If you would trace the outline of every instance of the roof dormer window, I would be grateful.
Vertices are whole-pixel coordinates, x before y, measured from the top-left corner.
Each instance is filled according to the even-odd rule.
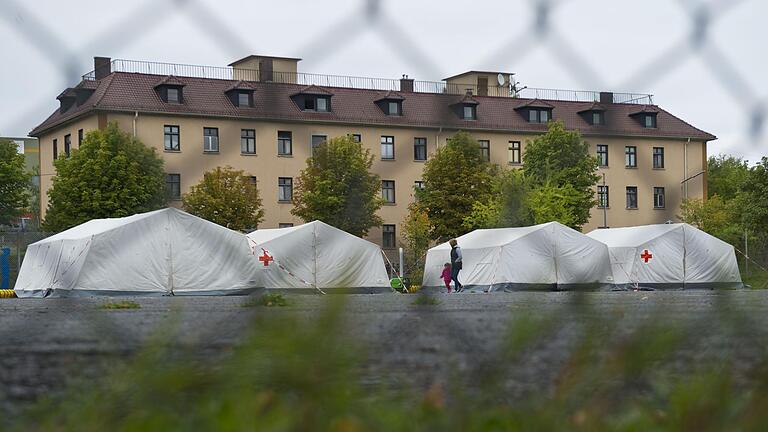
[[[591,117],[591,124],[594,125],[600,125],[604,124],[604,116],[603,112],[597,111],[593,111]]]
[[[383,96],[376,100],[375,99],[375,104],[381,109],[383,113],[389,116],[403,116],[403,102],[405,98],[399,93],[395,91],[389,91]]]
[[[526,120],[530,123],[546,123],[553,118],[552,113],[554,106],[547,102],[536,99],[533,99],[513,109],[516,111]]]
[[[243,107],[248,107],[252,106],[251,99],[251,94],[248,92],[244,92],[240,91],[242,92],[238,92],[238,106]]]
[[[240,80],[225,90],[225,92],[234,106],[241,107],[254,107],[254,96],[255,88],[248,82]]]
[[[166,102],[169,103],[181,103],[181,90],[178,88],[172,87],[170,87],[166,89]]]
[[[327,112],[331,112],[332,109],[331,102],[332,93],[324,89],[314,85],[306,87],[299,92],[291,95],[291,98],[301,111]]]
[[[633,118],[644,128],[657,128],[657,117],[659,109],[652,105],[645,105],[639,110],[635,112],[629,114],[629,116]]]
[[[330,102],[328,97],[322,96],[310,95],[304,96],[303,110],[308,111],[326,112],[330,111]]]
[[[175,104],[181,104],[184,102],[183,91],[184,83],[176,77],[169,75],[163,79],[154,86],[160,98],[163,102]]]
[[[472,105],[465,104],[463,107],[463,119],[466,120],[475,120],[477,119],[476,112],[476,106]]]
[[[531,123],[547,123],[551,118],[551,110],[542,108],[530,108],[528,112],[528,121]]]

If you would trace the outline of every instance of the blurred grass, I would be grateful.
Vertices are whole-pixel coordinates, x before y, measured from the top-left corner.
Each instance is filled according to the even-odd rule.
[[[322,310],[311,318],[259,313],[243,343],[222,359],[214,362],[193,359],[175,349],[169,335],[158,338],[132,359],[116,366],[99,381],[78,384],[62,395],[44,399],[14,425],[17,431],[322,431],[680,431],[763,431],[768,423],[768,353],[763,349],[755,367],[747,368],[747,387],[736,385],[728,357],[671,369],[664,368],[681,346],[693,343],[703,330],[698,322],[688,328],[669,323],[662,309],[650,311],[639,327],[631,331],[616,325],[624,311],[601,315],[590,312],[590,304],[579,297],[559,310],[537,315],[522,313],[511,319],[505,340],[493,359],[460,376],[446,387],[437,382],[425,390],[406,388],[390,389],[361,384],[367,351],[345,328],[343,296],[331,296]],[[551,343],[563,327],[563,320],[582,316],[575,344],[568,348],[565,364],[550,365],[557,373],[553,388],[542,388],[522,398],[507,395],[507,384],[516,380],[517,365],[543,344]],[[725,301],[716,303],[730,324],[749,334],[749,322],[738,318]]]
[[[289,306],[290,303],[286,297],[281,294],[277,293],[268,293],[260,296],[251,298],[242,305],[244,307],[253,307],[257,306],[274,307],[282,307]]]
[[[419,293],[413,301],[411,305],[424,306],[430,306],[439,305],[440,303],[439,299],[435,296],[424,293]]]
[[[753,266],[750,269],[749,273],[747,275],[742,269],[742,279],[744,283],[756,289],[768,289],[768,272],[762,270]]]

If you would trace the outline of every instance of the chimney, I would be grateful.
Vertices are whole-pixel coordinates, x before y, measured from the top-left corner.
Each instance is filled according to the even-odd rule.
[[[103,78],[111,74],[111,58],[107,57],[94,57],[94,65],[95,79],[98,80]]]
[[[414,90],[414,81],[413,79],[409,79],[407,75],[403,75],[401,79],[400,80],[400,91],[403,92],[413,92]]]
[[[609,104],[613,103],[613,92],[600,92],[599,96],[599,100],[601,104]]]

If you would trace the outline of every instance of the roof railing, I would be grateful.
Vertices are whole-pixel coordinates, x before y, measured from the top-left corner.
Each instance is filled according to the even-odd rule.
[[[195,65],[116,59],[111,62],[111,72],[120,72],[227,80],[241,80],[257,82],[270,82],[303,85],[388,91],[402,91],[401,85],[405,80],[380,78],[274,71],[270,73],[256,69]],[[428,81],[406,80],[412,83],[412,92],[425,93],[504,97],[580,102],[597,102],[601,100],[599,91],[589,91],[524,87],[519,90],[513,89],[508,85],[490,85],[481,87],[476,85],[451,83],[444,81]],[[612,102],[627,104],[653,104],[652,95],[635,93],[612,93]],[[94,70],[82,76],[82,80],[95,80],[96,74]]]

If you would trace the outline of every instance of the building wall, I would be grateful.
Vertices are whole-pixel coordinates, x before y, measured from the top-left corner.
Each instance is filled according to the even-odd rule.
[[[352,125],[333,125],[140,114],[136,120],[132,114],[108,114],[107,121],[116,121],[124,131],[132,132],[135,119],[137,136],[146,144],[155,148],[165,161],[166,172],[180,174],[182,194],[201,180],[205,171],[227,165],[256,176],[265,211],[264,228],[275,228],[281,223],[300,224],[300,220],[290,214],[291,204],[278,202],[278,177],[297,177],[310,154],[311,135],[341,136],[348,134],[360,134],[364,146],[375,156],[372,170],[386,180],[395,180],[396,204],[383,206],[379,213],[385,224],[397,224],[396,231],[399,242],[402,221],[413,198],[414,181],[420,180],[424,162],[414,160],[414,137],[426,138],[429,157],[455,132],[428,128],[379,127]],[[685,141],[666,139],[584,137],[595,155],[597,143],[609,145],[609,167],[600,168],[610,189],[610,207],[607,211],[608,226],[613,227],[658,223],[676,219],[682,199],[681,181],[688,176],[701,172],[705,167],[706,149],[702,142],[688,143],[688,170],[686,176],[684,164]],[[72,132],[74,148],[78,128],[95,129],[99,124],[93,116],[41,137],[41,158],[45,192],[50,184],[50,176],[53,172],[51,146],[52,138],[59,138],[59,150],[63,151],[63,135]],[[527,142],[534,135],[492,132],[472,132],[476,140],[490,140],[490,157],[492,162],[503,166],[520,167],[509,163],[509,141],[520,141],[523,153]],[[164,125],[175,125],[180,127],[180,152],[164,151]],[[240,129],[256,129],[256,155],[242,155],[240,149]],[[212,154],[203,152],[203,127],[219,128],[219,152]],[[277,155],[277,131],[291,131],[293,136],[293,156],[287,157]],[[393,136],[395,140],[395,160],[381,160],[380,136]],[[625,209],[625,186],[638,186],[638,210]],[[688,184],[688,197],[704,197],[704,176],[699,176]],[[665,169],[652,169],[652,147],[665,147]],[[653,209],[653,186],[666,188],[666,209]],[[637,146],[637,168],[624,168],[624,147]],[[593,209],[591,222],[584,229],[584,233],[603,225],[603,209]],[[369,234],[369,240],[381,244],[381,228],[373,228]],[[43,194],[44,209],[47,204],[47,195]],[[171,205],[180,206],[181,201],[174,201]]]
[[[64,125],[39,136],[40,166],[40,181],[41,197],[40,201],[41,213],[41,220],[43,220],[49,203],[48,192],[52,184],[52,180],[55,173],[55,169],[53,165],[53,139],[58,139],[58,151],[60,156],[64,154],[64,136],[71,133],[71,149],[78,149],[78,130],[83,129],[83,134],[98,128],[98,116],[94,114]]]

